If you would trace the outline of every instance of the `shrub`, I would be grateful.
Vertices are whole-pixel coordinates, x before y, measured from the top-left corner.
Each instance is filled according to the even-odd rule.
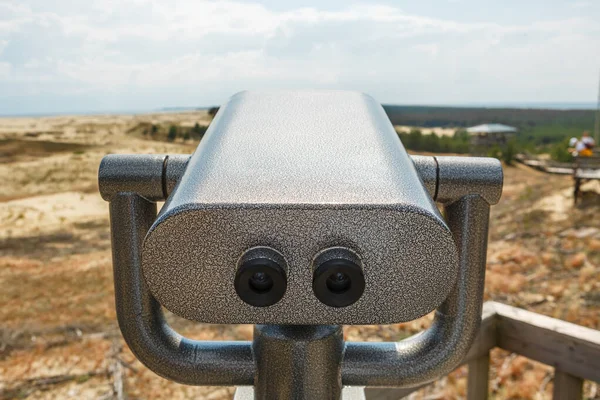
[[[569,138],[567,138],[562,141],[558,143],[553,145],[550,149],[550,157],[554,160],[560,162],[572,162],[572,156],[568,150],[569,146]]]
[[[208,113],[213,119],[219,110],[219,107],[212,107],[208,110]]]
[[[197,140],[201,140],[203,136],[207,129],[207,127],[205,126],[200,126],[199,123],[195,123],[194,127],[192,128],[191,133],[192,138]]]
[[[502,157],[502,152],[501,148],[497,145],[494,145],[488,150],[487,155],[488,157],[492,157],[496,158],[500,160]]]
[[[171,142],[172,142],[176,139],[178,131],[177,132],[177,128],[175,125],[171,125],[168,132],[167,140]]]
[[[433,133],[424,136],[419,129],[414,129],[409,133],[400,132],[398,134],[405,148],[415,151],[423,151],[447,153],[469,153],[469,138],[466,132],[457,131],[454,136],[444,136],[440,137]]]
[[[505,147],[502,152],[502,161],[504,161],[506,165],[512,165],[516,152],[516,145],[514,141],[515,140],[510,140]]]

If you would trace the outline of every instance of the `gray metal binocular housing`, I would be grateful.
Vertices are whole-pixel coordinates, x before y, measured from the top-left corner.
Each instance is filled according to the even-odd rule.
[[[338,91],[300,91],[296,92],[245,92],[235,95],[221,108],[194,155],[109,155],[103,159],[99,172],[100,192],[110,205],[117,311],[120,327],[134,354],[151,369],[169,379],[193,385],[254,385],[257,398],[340,398],[341,385],[372,386],[413,386],[429,381],[454,368],[466,354],[478,328],[482,304],[489,207],[500,199],[503,174],[498,160],[479,158],[408,156],[382,107],[368,95]],[[193,342],[174,333],[162,319],[161,305],[179,316],[203,323],[257,323],[254,342]],[[345,343],[339,324],[388,324],[413,320],[437,309],[434,325],[419,336],[397,343]],[[167,200],[157,217],[155,202]],[[436,202],[444,206],[444,216],[439,213]]]

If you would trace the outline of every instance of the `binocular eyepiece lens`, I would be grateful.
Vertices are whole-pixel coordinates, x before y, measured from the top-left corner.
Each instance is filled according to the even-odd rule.
[[[257,293],[263,293],[267,292],[272,289],[273,285],[273,280],[267,273],[263,272],[256,272],[249,278],[249,287]]]
[[[361,262],[357,255],[352,252],[348,249],[340,248],[332,248],[320,253],[314,262],[315,269],[313,275],[313,290],[317,298],[323,303],[332,307],[346,307],[356,302],[362,296],[365,286],[364,276]]]
[[[320,252],[313,261],[313,280],[312,285],[314,294],[324,304],[331,307],[345,307],[353,304],[361,298],[365,288],[365,282],[362,263],[358,255],[351,250],[343,247],[332,247]],[[248,249],[238,261],[238,266],[234,282],[234,287],[240,299],[251,306],[260,307],[266,307],[278,303],[283,297],[287,288],[287,264],[283,256],[273,248],[260,246]]]
[[[328,289],[332,292],[336,294],[341,294],[347,291],[351,286],[351,281],[347,274],[340,272],[332,274],[327,278],[326,284]]]
[[[276,251],[267,247],[258,247],[247,250],[238,262],[238,268],[234,283],[235,289],[239,297],[248,304],[257,307],[264,307],[272,305],[278,302],[283,296],[287,288],[286,265],[285,261],[281,255]]]

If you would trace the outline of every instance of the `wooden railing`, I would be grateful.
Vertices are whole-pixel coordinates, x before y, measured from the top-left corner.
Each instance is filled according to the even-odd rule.
[[[554,367],[554,386],[553,399],[560,400],[582,399],[584,379],[600,383],[600,331],[591,329],[517,308],[494,302],[484,303],[480,332],[463,363],[468,365],[468,374],[467,396],[469,400],[487,399],[488,393],[490,350],[496,347],[512,352]],[[369,388],[364,391],[368,400],[397,400],[421,388],[421,387],[407,389]]]

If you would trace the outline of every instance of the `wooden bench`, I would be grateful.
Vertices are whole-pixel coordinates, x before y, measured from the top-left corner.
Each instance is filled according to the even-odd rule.
[[[576,204],[581,192],[581,185],[585,182],[591,180],[600,180],[600,153],[594,153],[594,155],[589,157],[575,157],[573,168],[574,188],[574,204]]]

